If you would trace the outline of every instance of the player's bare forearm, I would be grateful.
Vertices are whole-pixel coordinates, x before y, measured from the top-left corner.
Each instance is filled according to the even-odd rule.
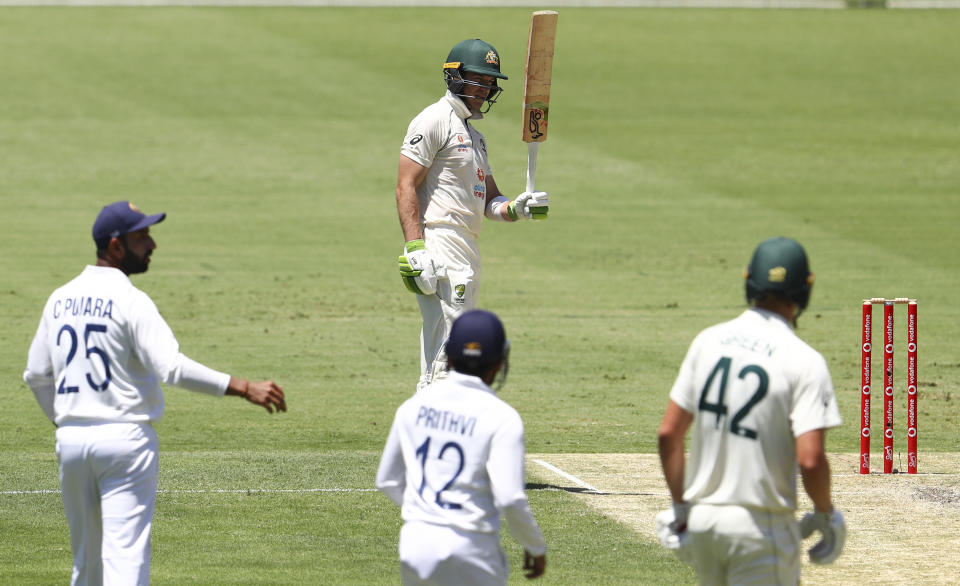
[[[673,501],[678,503],[683,501],[683,480],[685,463],[684,458],[684,447],[682,437],[679,441],[674,437],[659,437],[658,445],[659,453],[664,475]]]
[[[419,221],[419,207],[415,191],[402,190],[398,185],[396,194],[398,215],[405,242],[422,239],[422,231]]]
[[[797,460],[803,482],[804,488],[813,503],[816,510],[820,512],[827,512],[832,511],[830,467],[824,449],[824,430],[814,430],[803,434],[797,438],[796,443]]]
[[[679,503],[683,501],[683,487],[685,460],[684,447],[685,435],[693,419],[693,415],[684,410],[671,400],[658,431],[658,451],[665,478],[673,501]]]
[[[401,155],[400,159],[396,191],[396,198],[398,215],[405,242],[422,239],[423,235],[419,220],[420,210],[416,189],[426,176],[428,169],[406,157]]]
[[[270,413],[282,411],[287,411],[285,396],[281,387],[272,381],[262,381],[256,382],[232,377],[225,394],[243,397],[252,403],[263,407]]]

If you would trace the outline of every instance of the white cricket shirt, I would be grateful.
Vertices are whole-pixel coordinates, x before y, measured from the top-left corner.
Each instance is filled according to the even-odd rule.
[[[484,136],[466,121],[472,114],[461,100],[448,91],[440,100],[421,111],[409,125],[401,150],[402,155],[428,168],[426,177],[417,188],[421,226],[452,226],[464,229],[477,238],[479,234],[486,204],[485,176],[491,174]]]
[[[808,431],[840,426],[841,419],[827,365],[822,356],[798,337],[785,319],[772,312],[751,308],[735,319],[704,330],[692,342],[669,398],[694,416],[685,475],[684,500],[692,503],[733,504],[771,512],[794,512],[797,503],[795,438]]]
[[[87,266],[80,275],[53,292],[44,307],[39,326],[30,348],[24,379],[33,391],[47,416],[58,425],[92,423],[133,422],[140,423],[156,421],[163,415],[164,403],[160,382],[214,395],[224,395],[231,376],[207,368],[182,355],[173,333],[148,295],[136,288],[122,271],[111,267]]]
[[[499,398],[480,378],[451,371],[448,378],[440,380],[420,391],[400,406],[396,413],[379,467],[376,482],[377,487],[400,506],[403,519],[453,527],[468,531],[487,533],[499,532],[501,510],[512,534],[523,547],[533,555],[542,555],[546,548],[541,532],[530,510],[525,492],[525,452],[523,423],[516,410]]]

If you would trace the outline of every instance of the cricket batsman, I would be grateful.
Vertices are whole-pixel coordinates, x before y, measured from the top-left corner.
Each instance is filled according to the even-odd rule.
[[[496,221],[511,222],[528,219],[545,219],[549,197],[546,192],[524,192],[511,200],[500,192],[488,161],[487,146],[483,136],[472,124],[487,113],[502,91],[497,82],[508,78],[501,71],[500,53],[490,44],[480,39],[467,39],[454,46],[443,65],[446,93],[439,100],[421,111],[409,125],[401,149],[396,190],[397,211],[405,243],[398,262],[402,280],[408,290],[416,294],[423,320],[421,335],[421,373],[417,388],[421,389],[434,379],[446,376],[447,362],[443,349],[453,321],[464,312],[477,307],[481,267],[478,240],[483,217]]]
[[[656,528],[662,544],[693,565],[701,585],[774,584],[797,585],[800,577],[801,538],[818,532],[822,539],[808,551],[812,563],[829,564],[841,554],[847,529],[842,514],[832,506],[829,464],[824,450],[826,430],[842,424],[827,364],[822,355],[794,334],[797,318],[807,305],[813,282],[805,251],[797,241],[781,237],[765,240],[756,248],[746,273],[746,299],[751,306],[739,316],[704,330],[693,340],[669,395],[668,405],[658,432],[659,457],[674,505],[656,516]],[[795,518],[798,471],[815,509],[798,524]],[[684,438],[690,430],[689,457],[685,457]]]

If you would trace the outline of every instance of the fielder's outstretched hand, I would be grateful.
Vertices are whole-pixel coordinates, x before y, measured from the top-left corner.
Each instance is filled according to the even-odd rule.
[[[253,404],[262,406],[271,414],[275,411],[287,411],[284,394],[282,388],[272,381],[267,381],[257,382],[249,381],[245,398]]]
[[[523,569],[528,572],[525,575],[527,579],[534,579],[543,575],[545,571],[546,561],[546,555],[534,556],[525,550],[524,555],[524,562]]]

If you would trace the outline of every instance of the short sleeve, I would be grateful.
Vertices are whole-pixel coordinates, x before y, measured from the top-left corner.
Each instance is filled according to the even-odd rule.
[[[832,382],[826,362],[819,353],[814,352],[805,367],[800,369],[794,394],[790,418],[794,437],[798,437],[804,433],[818,429],[826,429],[839,426],[842,422]]]
[[[702,334],[694,339],[682,363],[677,377],[669,394],[669,398],[680,407],[691,414],[697,412],[697,400],[694,376],[695,376],[695,365],[702,339]]]
[[[441,148],[444,139],[440,122],[425,110],[410,123],[401,148],[401,154],[425,167],[430,167]]]

